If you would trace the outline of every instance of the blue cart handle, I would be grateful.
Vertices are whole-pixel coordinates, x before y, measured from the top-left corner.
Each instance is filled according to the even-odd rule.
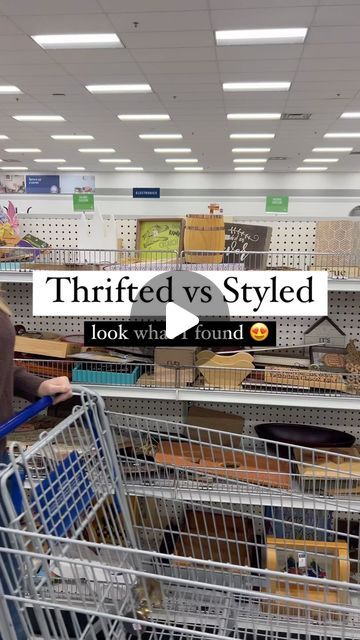
[[[10,419],[6,422],[0,425],[0,438],[4,438],[10,433],[33,417],[45,409],[53,404],[53,396],[44,396],[44,397],[35,402],[16,414]]]

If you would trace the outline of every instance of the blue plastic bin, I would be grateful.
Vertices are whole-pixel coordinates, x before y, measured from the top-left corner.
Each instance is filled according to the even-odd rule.
[[[112,371],[111,370],[105,371],[90,369],[80,363],[72,369],[72,383],[90,384],[113,385],[134,385],[140,376],[140,367],[138,366],[127,365],[120,369]]]

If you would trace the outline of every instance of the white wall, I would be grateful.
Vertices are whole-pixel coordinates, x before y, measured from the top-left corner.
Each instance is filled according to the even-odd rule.
[[[173,216],[206,211],[208,203],[214,200],[222,205],[226,216],[252,218],[270,218],[265,212],[265,195],[286,194],[290,196],[288,216],[296,218],[347,217],[350,210],[356,205],[360,204],[360,174],[331,173],[315,174],[285,174],[281,173],[247,174],[206,173],[202,174],[145,173],[131,174],[98,173],[96,177],[96,189],[100,191],[96,196],[96,207],[103,214],[112,214],[118,217],[156,216],[160,215]],[[31,215],[48,216],[52,215],[61,216],[72,214],[72,197],[68,195],[28,195],[0,195],[0,204],[6,204],[9,198],[16,204],[20,213],[26,213],[27,207],[32,206]],[[133,200],[131,195],[124,195],[124,191],[135,187],[160,187],[163,191],[161,200]],[[166,195],[165,190],[175,190],[174,195]]]

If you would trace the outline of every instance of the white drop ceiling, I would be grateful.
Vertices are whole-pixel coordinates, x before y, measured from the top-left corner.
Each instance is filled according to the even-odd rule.
[[[360,120],[339,119],[343,111],[360,111],[360,0],[0,0],[0,84],[15,84],[24,92],[18,96],[0,95],[0,134],[6,134],[10,140],[0,141],[0,155],[4,164],[13,166],[16,159],[36,172],[40,167],[30,155],[5,153],[5,147],[40,147],[44,158],[63,158],[71,166],[85,166],[88,171],[112,171],[113,167],[99,162],[96,154],[80,154],[81,142],[52,140],[52,134],[91,134],[95,138],[88,146],[115,148],[117,158],[131,158],[133,165],[150,172],[174,170],[162,154],[154,153],[159,141],[138,139],[142,133],[182,133],[182,146],[191,148],[191,154],[206,171],[234,172],[231,133],[276,133],[268,156],[283,157],[287,160],[266,162],[265,171],[293,171],[312,155],[313,147],[335,146],[333,141],[323,137],[326,132],[360,132]],[[214,30],[268,28],[309,27],[305,44],[215,46]],[[116,32],[124,45],[123,49],[44,50],[31,39],[31,35],[65,33],[95,33]],[[223,93],[223,82],[249,82],[255,81],[290,81],[290,92]],[[227,121],[226,113],[262,112],[312,113],[308,121]],[[153,94],[93,95],[85,89],[86,84],[150,83]],[[121,122],[116,116],[122,113],[169,113],[172,119],[167,122]],[[339,162],[329,165],[328,172],[352,172],[360,170],[360,156],[341,153]],[[11,118],[18,114],[59,114],[66,122],[22,123]],[[360,140],[346,138],[345,145],[360,151]],[[248,141],[240,146],[263,146],[260,141]],[[41,165],[41,171],[55,171],[54,165]],[[344,146],[344,140],[336,139],[337,146]]]

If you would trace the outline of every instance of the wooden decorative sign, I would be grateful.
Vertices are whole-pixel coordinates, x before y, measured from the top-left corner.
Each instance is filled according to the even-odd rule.
[[[239,259],[246,269],[265,270],[267,262],[267,255],[246,255],[246,252],[262,251],[266,252],[269,251],[272,233],[272,227],[250,225],[239,223],[225,223],[225,251],[224,262],[238,262]],[[241,256],[238,258],[229,252],[237,252]]]
[[[146,260],[151,260],[152,255],[154,260],[161,259],[166,256],[166,252],[170,252],[167,257],[169,260],[181,251],[183,243],[183,219],[170,219],[156,218],[154,219],[139,219],[137,223],[136,245],[136,249],[142,252],[139,259]]]

